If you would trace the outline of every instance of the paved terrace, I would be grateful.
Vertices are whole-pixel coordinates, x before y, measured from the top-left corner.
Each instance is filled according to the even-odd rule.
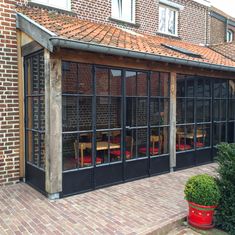
[[[0,234],[76,234],[103,234],[126,234],[130,235],[139,234],[146,234],[155,231],[159,228],[172,221],[176,220],[185,216],[187,212],[187,205],[184,199],[183,188],[188,177],[200,173],[206,173],[213,174],[216,164],[210,164],[172,173],[144,179],[114,186],[82,194],[69,197],[55,201],[50,201],[45,197],[26,184],[22,183],[10,186],[0,187]]]

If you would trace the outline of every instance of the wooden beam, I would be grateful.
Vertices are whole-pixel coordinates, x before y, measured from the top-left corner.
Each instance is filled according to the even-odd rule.
[[[23,46],[22,47],[22,56],[26,56],[35,52],[43,49],[43,47],[35,41],[33,41]]]
[[[61,86],[62,82],[61,75],[61,59],[51,59],[49,51],[45,49],[44,55],[45,65],[45,112],[46,142],[45,150],[46,154],[46,168],[45,166],[46,174],[46,190],[49,198],[54,199],[59,198],[59,194],[62,190],[62,105]]]
[[[200,67],[196,67],[182,66],[178,66],[177,64],[173,64],[154,61],[142,60],[138,63],[136,63],[136,59],[124,57],[121,60],[119,56],[105,55],[101,59],[98,53],[94,53],[76,50],[67,49],[61,48],[60,52],[51,54],[52,58],[59,58],[63,60],[69,60],[67,61],[86,63],[119,67],[128,68],[148,70],[164,72],[175,72],[179,74],[195,75],[200,76],[204,76],[220,78],[229,79],[235,79],[235,73],[229,72],[223,72],[221,75],[221,71],[213,71],[205,69],[202,71]]]
[[[173,171],[173,169],[176,165],[176,73],[172,72],[171,71],[170,78],[170,139],[170,145],[169,143],[170,149],[170,170]]]
[[[25,136],[24,129],[24,84],[23,65],[23,58],[21,52],[21,47],[22,43],[21,38],[21,32],[17,30],[17,53],[18,59],[17,57],[18,65],[18,87],[19,107],[19,118],[20,138],[20,142],[19,140],[20,145],[19,154],[20,154],[19,169],[20,178],[25,178],[25,170],[24,143],[24,134]]]

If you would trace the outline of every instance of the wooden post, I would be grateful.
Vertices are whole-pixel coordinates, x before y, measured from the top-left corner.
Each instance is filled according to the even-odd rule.
[[[173,169],[176,165],[176,74],[175,72],[171,72],[170,81],[170,169],[172,173]]]
[[[62,190],[62,106],[61,83],[62,85],[61,76],[61,59],[54,59],[50,58],[50,53],[45,49],[44,55],[45,65],[45,119],[46,135],[45,139],[46,143],[45,147],[46,157],[46,164],[45,168],[46,172],[46,191],[50,199],[55,199],[59,198],[59,194]]]
[[[22,43],[21,36],[21,32],[17,30],[17,53],[18,59],[17,57],[18,65],[18,87],[19,107],[19,116],[20,140],[20,148],[19,152],[20,156],[20,164],[19,168],[20,178],[25,178],[25,166],[24,147],[24,86],[23,77],[24,79],[23,70],[23,60],[21,52],[21,47]]]

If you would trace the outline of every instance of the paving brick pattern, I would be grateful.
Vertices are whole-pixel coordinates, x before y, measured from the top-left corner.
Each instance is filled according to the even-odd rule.
[[[1,187],[0,194],[0,234],[80,234],[119,234],[117,235],[126,234],[130,235],[150,233],[155,230],[172,221],[176,220],[185,216],[187,212],[187,203],[185,202],[183,193],[184,185],[188,177],[200,173],[205,173],[214,174],[216,166],[214,163],[206,165],[172,173],[162,175],[105,188],[82,194],[69,197],[55,201],[50,201],[45,197],[26,184],[22,183]]]

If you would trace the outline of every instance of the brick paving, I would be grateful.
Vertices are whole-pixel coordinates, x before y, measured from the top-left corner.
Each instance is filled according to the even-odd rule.
[[[155,230],[172,221],[176,220],[185,216],[187,212],[187,205],[185,201],[183,192],[185,181],[191,176],[200,173],[205,173],[214,174],[216,164],[210,164],[193,168],[185,170],[153,177],[101,189],[90,192],[69,197],[55,201],[51,201],[29,186],[25,183],[21,183],[14,185],[0,187],[0,235],[9,234],[85,234],[116,234],[120,235],[125,234],[131,235],[138,234],[147,234]]]

